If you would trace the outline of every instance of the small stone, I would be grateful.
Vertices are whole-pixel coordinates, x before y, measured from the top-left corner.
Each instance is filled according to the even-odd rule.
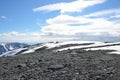
[[[42,60],[38,60],[38,62],[42,62]]]
[[[64,66],[62,65],[50,65],[52,66],[48,67],[48,69],[54,71],[59,70],[64,68]]]
[[[25,67],[27,65],[23,64],[19,64],[15,67],[18,68]]]

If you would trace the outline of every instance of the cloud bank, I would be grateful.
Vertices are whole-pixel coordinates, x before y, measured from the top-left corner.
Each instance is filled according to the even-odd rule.
[[[36,12],[37,11],[54,11],[58,10],[61,12],[59,13],[72,12],[80,12],[84,9],[90,6],[93,6],[97,4],[100,4],[106,1],[104,0],[75,0],[73,1],[68,3],[64,2],[52,4],[47,5],[40,7],[35,8],[32,10]]]
[[[75,14],[75,12],[82,13],[85,11],[83,10],[92,6],[95,6],[103,3],[107,1],[105,0],[74,0],[71,2],[64,2],[52,4],[47,5],[38,7],[33,9],[34,12],[38,12],[47,11],[50,13],[53,11],[59,11],[60,14],[52,18],[50,16],[46,21],[45,20],[46,24],[45,26],[41,26],[41,28],[40,32],[22,33],[16,32],[12,32],[0,34],[0,36],[2,40],[3,41],[11,39],[11,41],[16,41],[29,42],[31,39],[33,43],[34,42],[40,42],[55,41],[72,40],[91,40],[108,41],[120,41],[120,8],[107,9],[82,15],[70,15],[69,13],[73,13]]]

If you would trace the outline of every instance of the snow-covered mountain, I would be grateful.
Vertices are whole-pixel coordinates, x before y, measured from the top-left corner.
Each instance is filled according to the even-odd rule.
[[[15,42],[9,43],[2,43],[4,42],[0,43],[0,54],[2,54],[6,52],[10,51],[21,48],[28,46],[27,44]]]
[[[50,50],[54,52],[58,51],[62,51],[72,49],[83,49],[87,51],[90,50],[113,50],[115,51],[110,53],[113,53],[120,54],[120,42],[111,42],[107,43],[103,42],[89,41],[69,41],[65,42],[58,42],[60,43],[56,42],[58,43],[54,42],[51,42],[39,44],[32,45],[28,47],[24,47],[28,45],[21,43],[10,43],[6,44],[4,43],[3,45],[3,42],[0,46],[0,49],[3,53],[4,51],[4,53],[0,55],[0,57],[5,56],[11,56],[15,55],[19,53],[19,54],[34,53],[37,51],[44,50]]]
[[[89,41],[69,41],[65,42],[56,42],[58,43],[54,42],[51,42],[39,44],[32,45],[28,47],[23,48],[23,47],[27,45],[23,44],[20,45],[16,44],[14,44],[19,46],[15,46],[14,49],[14,51],[12,45],[8,47],[10,48],[8,49],[11,49],[11,51],[5,52],[6,53],[0,55],[0,57],[3,56],[11,56],[15,55],[19,53],[19,54],[34,53],[37,51],[43,50],[46,51],[44,50],[49,50],[54,52],[61,51],[76,49],[82,49],[87,51],[90,50],[112,50],[114,51],[110,53],[120,54],[120,42],[105,42]],[[3,44],[2,47],[3,46],[1,49],[1,50],[5,51],[3,50],[7,50],[6,46],[5,49]],[[18,48],[18,47],[22,47],[22,48]]]

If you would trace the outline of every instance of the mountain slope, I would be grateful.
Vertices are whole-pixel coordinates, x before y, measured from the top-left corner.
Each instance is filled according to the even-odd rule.
[[[0,54],[2,54],[8,51],[9,51],[21,48],[28,46],[27,44],[14,42],[15,43],[0,43]]]
[[[37,44],[29,46],[29,47],[17,49],[12,50],[8,52],[4,52],[6,53],[0,55],[0,57],[5,56],[12,56],[18,54],[35,53],[34,52],[42,50],[51,50],[52,52],[57,51],[62,51],[70,49],[77,49],[92,50],[94,49],[99,50],[111,50],[115,51],[110,53],[113,53],[120,54],[120,49],[119,51],[120,46],[120,42],[113,42],[109,43],[111,42],[107,43],[102,42],[88,41],[69,41],[67,42],[62,42],[58,43],[52,42],[48,43],[50,42],[47,43]]]
[[[119,80],[120,78],[120,55],[117,54],[120,54],[120,53],[116,51],[120,44],[119,42],[110,43],[96,42],[65,42],[61,43],[46,43],[33,45],[26,48],[26,50],[18,52],[20,53],[18,54],[17,52],[16,56],[6,57],[1,57],[0,60],[0,79],[3,80]],[[118,53],[110,54],[110,53],[112,52],[116,52]],[[25,54],[28,53],[30,54]],[[31,53],[30,51],[31,49]]]

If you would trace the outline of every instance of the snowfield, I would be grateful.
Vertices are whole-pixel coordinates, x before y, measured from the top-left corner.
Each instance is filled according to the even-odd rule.
[[[61,51],[71,49],[76,49],[80,48],[88,50],[98,49],[97,50],[105,48],[104,49],[110,50],[108,49],[113,50],[117,50],[116,51],[120,49],[120,48],[117,48],[120,47],[120,42],[113,43],[109,43],[97,42],[93,42],[95,43],[90,45],[76,46],[70,47],[59,49],[56,51]],[[98,48],[93,48],[93,47],[97,47]],[[119,44],[119,45],[118,46],[118,44]],[[116,47],[116,46],[117,46],[118,47]],[[110,48],[108,48],[108,47],[109,47]]]
[[[0,55],[0,57],[5,56],[13,56],[17,54],[19,52],[26,49],[27,48],[21,48],[19,49],[18,49],[6,52]]]
[[[32,48],[33,49],[28,49],[28,50],[22,53],[23,54],[35,52],[37,50],[44,47],[44,45],[40,45],[40,46]]]
[[[120,45],[115,45],[117,46],[112,46],[102,47],[94,48],[84,49],[87,50],[114,50],[116,51],[110,52],[108,53],[111,54],[120,54]]]
[[[90,41],[65,41],[67,42],[54,43],[45,43],[44,45],[48,47],[49,48],[59,47],[63,45],[74,44],[78,44],[91,43],[100,43],[102,42]]]
[[[13,51],[20,48],[27,47],[28,45],[23,43],[13,42],[7,42],[9,43],[5,42],[0,42],[0,54],[4,54],[5,53],[13,50]]]
[[[57,43],[53,42],[49,43],[48,41],[48,43],[44,43],[38,46],[34,46],[33,48],[27,49],[29,50],[22,53],[23,54],[30,53],[34,52],[39,49],[45,47],[47,47],[47,49],[51,49],[57,47],[64,46],[62,45],[74,44],[78,44],[91,43],[95,43],[92,41],[68,41],[66,42]],[[98,42],[96,43],[100,43],[102,42]]]

